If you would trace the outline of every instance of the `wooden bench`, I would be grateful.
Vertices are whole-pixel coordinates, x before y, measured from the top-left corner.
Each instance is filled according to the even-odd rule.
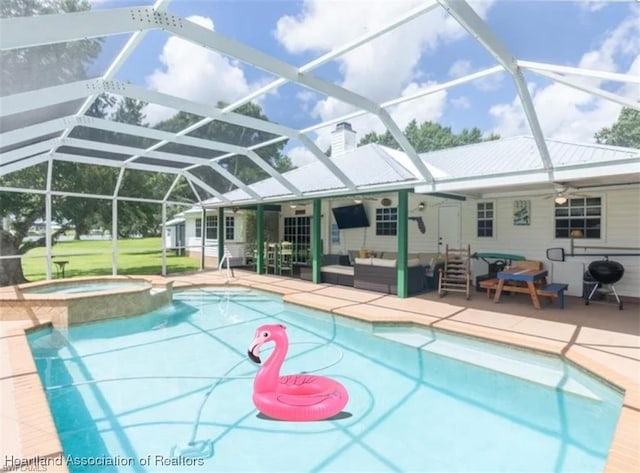
[[[493,290],[497,289],[497,284],[498,286],[499,279],[495,278],[491,279],[487,279],[479,282],[479,286],[482,288],[486,289],[487,297],[491,299],[491,290]]]
[[[560,283],[552,283],[538,289],[537,292],[540,295],[546,297],[557,297],[559,300],[559,308],[564,310],[564,291],[568,289],[568,284]]]
[[[564,291],[568,289],[568,284],[560,283],[553,283],[537,288],[537,293],[539,296],[553,298],[557,297],[559,300],[559,308],[564,309]],[[481,281],[480,280],[479,287],[486,289],[487,297],[491,299],[491,290],[495,291],[498,285],[499,279],[495,278]],[[525,286],[517,286],[509,284],[504,286],[503,291],[506,292],[513,292],[529,294],[529,289]]]

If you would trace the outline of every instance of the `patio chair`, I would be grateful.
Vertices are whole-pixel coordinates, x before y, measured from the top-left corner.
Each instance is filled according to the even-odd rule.
[[[444,267],[440,271],[438,290],[439,296],[442,297],[449,292],[460,292],[465,293],[467,301],[471,296],[470,245],[465,248],[459,249],[453,249],[446,245]]]
[[[289,272],[290,275],[293,275],[293,243],[284,241],[280,243],[279,259],[279,263],[280,275],[284,272]]]

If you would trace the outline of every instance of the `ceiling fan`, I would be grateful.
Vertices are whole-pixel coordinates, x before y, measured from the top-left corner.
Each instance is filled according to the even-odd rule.
[[[375,197],[374,197],[359,195],[357,195],[353,197],[353,201],[358,204],[363,202],[364,201],[376,201],[379,199]]]
[[[559,183],[560,184],[554,184],[555,193],[544,198],[548,199],[553,197],[555,203],[559,205],[565,204],[569,198],[573,196],[578,197],[584,197],[586,198],[591,197],[590,195],[579,193],[579,189],[572,187],[568,185]]]

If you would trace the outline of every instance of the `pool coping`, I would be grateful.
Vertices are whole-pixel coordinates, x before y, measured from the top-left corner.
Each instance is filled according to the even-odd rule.
[[[624,400],[605,468],[606,472],[640,471],[640,385],[637,380],[625,375],[590,356],[590,352],[580,345],[572,338],[566,341],[511,331],[498,327],[490,327],[462,322],[458,319],[475,310],[461,306],[412,298],[404,299],[373,292],[271,276],[247,273],[228,281],[214,281],[193,277],[185,279],[173,278],[174,290],[225,285],[252,288],[281,295],[283,301],[374,324],[404,324],[437,329],[558,356],[610,383],[624,391]],[[4,439],[17,438],[20,450],[17,457],[22,461],[47,462],[48,471],[64,472],[69,471],[62,460],[64,454],[26,337],[30,331],[50,325],[52,320],[45,314],[39,314],[34,310],[28,320],[0,321],[0,343],[8,353],[8,363],[0,363],[0,394],[6,399],[3,390],[12,389],[14,406],[2,405],[1,418],[0,444],[5,445]],[[168,278],[138,276],[154,282],[167,282]],[[3,464],[0,471],[7,471]]]

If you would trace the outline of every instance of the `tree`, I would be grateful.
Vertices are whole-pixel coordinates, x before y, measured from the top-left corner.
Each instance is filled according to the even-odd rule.
[[[422,153],[442,149],[485,141],[498,139],[500,136],[492,134],[484,139],[481,132],[476,126],[470,130],[464,129],[459,134],[455,134],[450,127],[446,127],[434,122],[426,121],[418,125],[415,119],[408,124],[403,133],[407,138],[410,143],[418,153]],[[399,150],[401,148],[388,130],[381,134],[370,132],[363,137],[359,142],[359,146],[370,143],[376,143]]]
[[[595,133],[595,137],[598,143],[619,146],[635,148],[640,148],[640,111],[628,107],[624,107],[621,112],[616,122],[609,128],[602,128],[599,132]]]
[[[0,55],[0,89],[2,96],[9,95],[30,90],[62,84],[86,78],[86,69],[98,55],[101,49],[101,43],[99,39],[84,40],[64,42],[55,44],[24,48],[8,51],[3,51]],[[0,17],[5,18],[12,17],[41,15],[57,13],[68,13],[89,10],[91,6],[87,0],[1,0],[0,5]]]
[[[190,136],[245,147],[249,147],[266,141],[276,136],[266,132],[252,129],[221,121],[214,120],[190,133]],[[245,183],[250,184],[268,177],[265,171],[244,156],[232,156],[218,162]],[[290,159],[282,154],[287,141],[282,141],[255,150],[256,154],[281,173],[292,169],[292,164]],[[232,190],[235,186],[208,166],[204,165],[193,169],[192,172],[216,190],[222,193]],[[154,127],[166,131],[177,132],[201,120],[201,117],[185,112],[180,112],[167,120],[159,123]],[[178,144],[170,144],[163,147],[164,151],[212,159],[227,153],[197,147]],[[235,110],[236,113],[268,121],[268,117],[263,112],[259,105],[252,103],[247,103]],[[226,105],[220,101],[217,106],[221,108]]]
[[[98,56],[101,48],[100,40],[90,39],[0,52],[0,97],[50,86],[85,79],[87,66]],[[44,197],[38,194],[25,193],[0,192],[0,217],[5,225],[0,230],[0,255],[20,255],[33,245],[23,244],[28,231],[36,220],[44,215]],[[40,15],[56,13],[67,13],[88,10],[90,6],[87,0],[3,0],[0,4],[0,16],[4,18],[10,17]],[[0,178],[0,185],[21,188],[45,188],[46,164],[13,173]],[[0,259],[0,286],[16,284],[25,282],[20,259]],[[14,122],[19,122],[19,116]]]

